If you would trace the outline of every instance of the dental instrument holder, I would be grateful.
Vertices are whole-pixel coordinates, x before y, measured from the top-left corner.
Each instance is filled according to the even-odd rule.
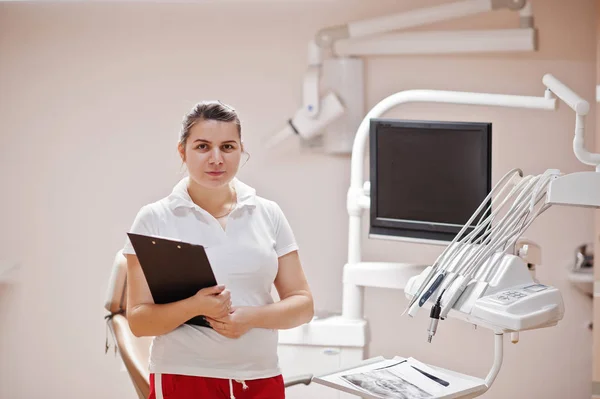
[[[555,178],[550,184],[547,195],[547,204],[600,207],[600,155],[589,153],[585,148],[583,139],[585,115],[589,112],[589,104],[550,74],[543,76],[543,82],[547,89],[543,97],[428,90],[409,90],[396,93],[387,97],[374,106],[363,119],[357,131],[353,145],[351,164],[351,182],[347,196],[347,208],[349,216],[348,261],[344,267],[343,280],[343,308],[342,317],[355,320],[363,318],[364,286],[404,288],[408,296],[420,276],[428,274],[428,269],[413,277],[406,283],[391,281],[395,278],[399,280],[406,276],[406,272],[414,270],[415,265],[369,262],[361,262],[362,211],[370,208],[369,182],[363,180],[364,163],[370,120],[379,117],[396,106],[407,103],[420,102],[493,106],[547,110],[555,110],[557,105],[555,95],[569,105],[576,113],[576,125],[573,149],[578,159],[584,163],[596,166],[596,172],[577,172]],[[495,335],[494,363],[485,379],[485,389],[471,397],[482,395],[493,383],[501,367],[503,358],[503,332],[511,332],[515,343],[518,339],[518,331],[547,327],[557,324],[564,312],[561,294],[553,287],[539,286],[540,292],[522,292],[535,290],[536,283],[526,267],[529,262],[507,254],[503,261],[503,270],[492,283],[485,286],[467,283],[467,287],[448,316],[461,316],[466,320],[493,330]],[[538,305],[538,311],[525,316],[520,315],[521,310],[518,304],[526,302],[530,308]],[[504,293],[510,284],[518,294]],[[524,258],[531,257],[528,253],[516,252]],[[506,314],[499,316],[500,309],[506,310]],[[503,303],[515,305],[510,310]],[[425,306],[431,305],[429,300]]]

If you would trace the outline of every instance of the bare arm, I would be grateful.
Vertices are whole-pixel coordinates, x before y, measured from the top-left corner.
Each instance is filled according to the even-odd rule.
[[[196,295],[183,300],[167,304],[155,304],[137,257],[133,255],[126,255],[127,261],[127,317],[131,331],[137,336],[154,336],[166,334],[197,315],[218,315],[222,317],[227,314],[230,304],[230,294],[222,285],[201,290]]]
[[[255,312],[252,324],[254,328],[277,329],[288,329],[293,328],[310,321],[314,315],[314,307],[312,295],[302,268],[299,256],[298,251],[294,251],[279,258],[278,272],[274,282],[275,287],[280,297],[280,301],[269,305],[255,308]]]

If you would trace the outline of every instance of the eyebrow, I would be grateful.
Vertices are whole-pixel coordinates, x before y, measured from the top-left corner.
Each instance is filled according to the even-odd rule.
[[[209,143],[207,144],[211,144],[213,143],[209,141],[204,139],[198,139],[194,140],[194,143],[198,142]],[[221,144],[238,143],[235,140],[229,140],[221,143]]]

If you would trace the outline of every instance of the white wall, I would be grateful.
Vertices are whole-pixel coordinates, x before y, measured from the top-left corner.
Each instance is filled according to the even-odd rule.
[[[346,192],[349,181],[349,157],[327,156],[299,150],[294,142],[270,152],[260,147],[261,140],[280,127],[300,103],[307,42],[321,27],[447,1],[325,0],[321,2],[209,2],[201,4],[0,3],[0,15],[0,209],[0,258],[19,260],[22,265],[20,285],[0,284],[0,399],[55,397],[76,398],[133,397],[133,389],[113,356],[104,356],[103,299],[113,257],[140,206],[166,195],[181,175],[175,147],[180,120],[193,103],[202,99],[218,99],[230,103],[241,113],[244,139],[252,157],[240,177],[257,188],[259,194],[279,202],[293,225],[318,309],[341,311],[341,273],[347,250]],[[366,66],[366,103],[370,107],[389,94],[404,89],[427,88],[542,95],[541,75],[550,71],[589,100],[594,99],[596,10],[594,0],[535,0],[533,4],[540,33],[540,50],[537,54],[368,58]],[[591,334],[585,325],[591,316],[591,302],[569,287],[565,271],[576,245],[592,239],[593,223],[591,210],[556,208],[542,216],[527,235],[543,245],[544,265],[539,268],[539,278],[562,289],[566,306],[565,319],[555,328],[522,334],[520,344],[507,346],[503,369],[487,398],[582,398],[590,396]],[[556,112],[422,105],[408,105],[385,116],[416,119],[492,121],[494,180],[516,165],[528,173],[540,173],[550,166],[568,172],[582,169],[570,150],[575,115],[564,105]],[[432,345],[426,344],[426,316],[411,320],[398,316],[406,303],[401,291],[366,289],[366,316],[371,324],[370,355],[404,355],[483,377],[492,361],[492,334],[452,321],[444,322]],[[370,259],[412,262],[432,262],[441,248],[379,241],[364,240],[365,255]],[[514,14],[503,12],[437,26],[445,28],[513,27],[518,23]],[[591,145],[596,115],[588,117]]]

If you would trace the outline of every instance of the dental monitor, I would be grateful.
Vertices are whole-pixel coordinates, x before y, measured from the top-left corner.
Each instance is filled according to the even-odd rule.
[[[429,243],[449,244],[485,199],[491,189],[491,152],[492,130],[491,123],[418,121],[391,119],[371,119],[370,124],[370,238],[388,238]]]

